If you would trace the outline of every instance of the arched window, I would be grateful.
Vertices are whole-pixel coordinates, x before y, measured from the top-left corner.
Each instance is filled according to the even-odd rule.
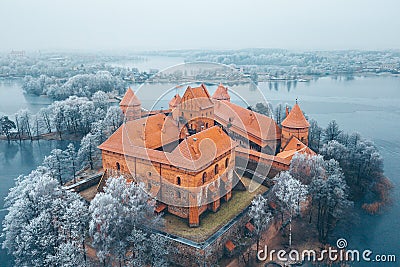
[[[215,166],[215,174],[216,176],[219,172],[219,167],[217,163]]]
[[[120,163],[118,162],[116,162],[116,167],[119,172],[120,170]]]
[[[205,184],[207,178],[207,174],[208,173],[204,172],[202,178],[202,183]]]
[[[210,127],[209,126],[208,122],[207,124],[206,122],[206,128]]]
[[[177,194],[177,198],[181,198],[181,193],[178,189]]]
[[[148,172],[148,176],[151,177],[152,173],[150,172]]]
[[[177,185],[181,185],[181,179],[178,175],[177,180]]]
[[[229,158],[226,158],[225,163],[225,168],[227,168],[229,164]]]

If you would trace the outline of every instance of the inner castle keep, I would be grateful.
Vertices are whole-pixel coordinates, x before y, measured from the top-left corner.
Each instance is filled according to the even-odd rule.
[[[120,107],[125,116],[123,124],[101,145],[103,170],[110,175],[123,175],[129,181],[142,182],[150,195],[157,199],[156,212],[167,212],[188,220],[189,227],[197,227],[200,222],[200,215],[207,210],[217,213],[221,204],[230,200],[232,196],[232,189],[239,182],[235,170],[238,159],[245,159],[272,165],[278,170],[287,169],[291,159],[295,153],[315,153],[307,147],[309,125],[297,102],[287,114],[280,127],[272,118],[235,104],[231,102],[228,88],[220,84],[211,97],[205,85],[195,87],[188,86],[183,95],[176,94],[169,103],[169,109],[156,111],[144,111],[138,98],[130,87],[120,103]]]

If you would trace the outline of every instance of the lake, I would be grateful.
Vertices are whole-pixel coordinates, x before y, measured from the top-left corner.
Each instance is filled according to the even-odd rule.
[[[309,117],[317,120],[321,126],[325,127],[329,121],[335,119],[343,130],[350,132],[356,131],[375,142],[384,158],[385,168],[385,173],[395,185],[393,192],[393,204],[387,208],[382,215],[370,216],[360,211],[357,221],[351,227],[345,226],[340,226],[335,233],[333,241],[338,237],[346,238],[351,249],[371,249],[374,253],[393,254],[400,252],[400,223],[398,219],[400,212],[400,163],[400,77],[357,77],[351,80],[345,79],[322,78],[308,82],[284,82],[262,83],[258,85],[265,98],[273,104],[282,103],[295,104],[296,97],[302,109]],[[15,142],[9,145],[4,141],[0,141],[0,205],[3,206],[3,199],[19,174],[27,174],[42,162],[43,157],[56,147],[65,147],[66,143],[57,141],[25,141],[20,144]],[[0,114],[13,114],[20,108],[27,108],[34,112],[50,103],[49,99],[40,97],[30,97],[23,95],[19,81],[1,81],[0,86]],[[167,89],[173,88],[173,84],[156,84],[139,91],[138,96],[146,108],[151,108],[155,102],[155,98]],[[252,104],[259,101],[260,94],[256,93],[251,85],[238,85],[230,88],[245,98]],[[177,91],[182,93],[184,88],[171,90],[167,96],[156,103],[155,108],[167,107],[170,97]],[[0,266],[11,266],[10,259],[2,249],[0,255]],[[232,97],[232,102],[239,102],[239,97]],[[216,86],[209,86],[211,94]],[[0,217],[4,217],[5,211],[1,210]],[[162,68],[157,65],[153,68]]]

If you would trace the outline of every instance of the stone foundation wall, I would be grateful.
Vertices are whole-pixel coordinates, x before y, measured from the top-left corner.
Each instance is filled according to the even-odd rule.
[[[173,258],[174,262],[173,263],[179,266],[212,266],[218,264],[218,261],[224,256],[225,250],[225,243],[229,240],[235,242],[236,239],[245,234],[245,225],[249,220],[248,213],[248,209],[246,209],[229,223],[214,234],[203,243],[196,243],[189,240],[171,238],[172,246],[177,247],[178,253]]]

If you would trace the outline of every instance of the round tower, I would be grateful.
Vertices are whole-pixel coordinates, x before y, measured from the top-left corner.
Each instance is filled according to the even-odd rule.
[[[123,113],[125,118],[124,119],[125,121],[129,121],[141,118],[141,103],[130,87],[126,92],[119,105]]]
[[[220,83],[213,95],[212,98],[212,99],[217,100],[224,100],[230,102],[230,96],[228,92],[228,88],[222,85],[224,84]]]
[[[309,127],[310,125],[306,119],[304,115],[297,102],[289,113],[287,107],[286,112],[286,117],[281,124],[282,128],[281,135],[281,150],[283,150],[286,145],[291,138],[295,137],[303,143],[308,146],[308,139]]]

